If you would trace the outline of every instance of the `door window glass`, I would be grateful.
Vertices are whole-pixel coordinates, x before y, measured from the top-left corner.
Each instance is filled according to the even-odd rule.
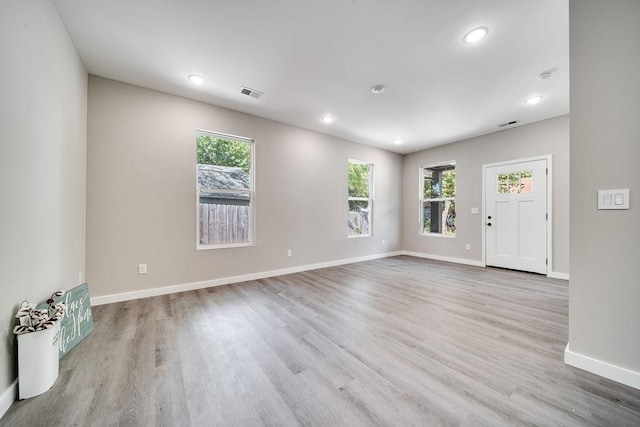
[[[529,170],[499,174],[497,176],[496,189],[498,194],[519,193],[529,193],[533,192],[533,172]]]

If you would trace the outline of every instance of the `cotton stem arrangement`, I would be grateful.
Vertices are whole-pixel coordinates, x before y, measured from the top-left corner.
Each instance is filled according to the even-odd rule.
[[[13,333],[16,335],[40,331],[53,327],[55,323],[63,318],[65,312],[66,306],[64,302],[55,303],[55,298],[61,297],[64,293],[61,289],[52,294],[50,298],[47,300],[48,308],[40,309],[36,309],[36,304],[32,304],[26,301],[22,303],[20,308],[15,316],[19,324],[14,327]]]

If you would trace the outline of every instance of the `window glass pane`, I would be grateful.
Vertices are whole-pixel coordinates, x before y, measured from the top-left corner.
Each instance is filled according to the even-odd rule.
[[[444,224],[444,229],[445,229],[444,233],[450,235],[454,235],[456,228],[456,221],[455,200],[449,200],[444,202],[443,210]]]
[[[246,142],[227,139],[210,135],[199,135],[197,148],[198,164],[203,165],[219,166],[221,168],[208,168],[212,170],[234,171],[234,177],[229,177],[218,174],[211,177],[210,181],[206,182],[208,188],[245,189],[249,189],[249,180],[251,149],[250,145]]]
[[[442,172],[442,197],[447,198],[455,197],[456,183],[456,174],[455,170],[446,170]]]
[[[251,143],[226,138],[217,135],[199,134],[197,140],[198,229],[200,244],[207,245],[241,243],[251,241],[250,229],[251,175]]]
[[[455,222],[456,218],[455,205],[455,201],[451,200],[447,200],[443,201],[425,201],[423,204],[423,231],[426,233],[435,233],[449,235],[454,235],[456,229]]]
[[[519,179],[519,173],[511,173],[509,174],[508,175],[508,179],[509,193],[518,193],[519,191],[520,184]]]
[[[369,198],[370,164],[363,164],[348,162],[348,197],[356,197]]]
[[[348,219],[348,235],[366,235],[370,234],[370,216],[369,201],[353,200],[348,201],[349,206]]]
[[[422,233],[433,233],[451,235],[455,235],[455,219],[456,174],[455,163],[453,162],[447,165],[428,167],[423,167],[423,174],[422,223]],[[505,176],[505,186],[507,181]]]
[[[507,174],[499,174],[497,177],[497,190],[498,194],[515,193],[529,193],[533,191],[533,172],[529,170],[530,171],[520,171]]]
[[[434,225],[432,228],[432,216],[431,211],[433,208],[436,215],[439,211],[438,204],[442,202],[429,202],[425,201],[423,204],[423,231],[426,233],[435,232],[439,232],[438,224],[440,224],[440,222],[436,216],[434,221]]]
[[[369,236],[372,232],[372,227],[371,220],[372,214],[373,192],[371,187],[373,175],[373,164],[354,160],[349,160],[348,165],[348,236]]]
[[[249,230],[249,205],[218,204],[201,202],[199,205],[199,235],[200,243],[204,245],[215,244],[225,244],[246,242],[250,241]]]
[[[440,176],[440,172],[436,172],[426,169],[425,169],[423,173],[424,177],[424,182],[423,186],[425,199],[438,198],[442,197],[441,191]]]
[[[531,171],[523,171],[521,172],[520,173],[520,193],[528,193],[533,192],[533,172]]]

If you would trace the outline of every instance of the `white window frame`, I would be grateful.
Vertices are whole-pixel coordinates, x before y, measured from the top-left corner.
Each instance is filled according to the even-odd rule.
[[[350,197],[347,190],[347,218],[349,214],[349,201],[367,201],[369,209],[368,220],[369,218],[369,233],[363,234],[350,235],[347,222],[347,238],[364,238],[373,236],[373,214],[374,192],[374,181],[373,177],[374,171],[374,163],[372,162],[353,159],[348,159],[347,167],[350,163],[370,166],[369,167],[369,180],[368,184],[369,188],[369,198],[355,197]],[[347,189],[349,184],[348,177],[348,167],[347,170]]]
[[[451,200],[455,202],[456,197],[425,198],[424,197],[424,186],[425,170],[427,169],[451,166],[453,170],[457,170],[456,160],[451,160],[435,164],[420,166],[419,169],[419,182],[418,189],[419,193],[418,218],[419,235],[424,236],[451,238],[455,238],[457,233],[456,232],[452,235],[441,233],[424,232],[424,202],[443,202]],[[457,173],[456,175],[456,194],[457,192]]]
[[[222,249],[240,247],[255,246],[256,242],[255,235],[255,141],[251,138],[201,129],[196,129],[196,163],[195,168],[196,174],[195,178],[196,210],[196,244],[197,250]],[[200,216],[199,212],[200,190],[198,186],[197,138],[202,135],[205,135],[246,143],[250,148],[249,190],[243,190],[214,189],[218,193],[245,193],[249,194],[249,232],[248,234],[249,240],[244,242],[211,244],[204,244],[200,243]]]

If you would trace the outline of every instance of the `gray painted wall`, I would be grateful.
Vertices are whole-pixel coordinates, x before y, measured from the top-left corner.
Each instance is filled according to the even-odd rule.
[[[13,335],[14,315],[21,300],[44,301],[55,289],[69,289],[77,284],[79,272],[84,272],[85,255],[85,185],[87,75],[51,1],[3,1],[0,16],[0,57],[2,61],[2,77],[0,81],[0,219],[0,321],[3,334],[0,340],[0,395],[6,390],[16,377],[16,349]]]
[[[640,176],[637,163],[640,159],[640,80],[637,73],[640,68],[640,2],[636,0],[572,0],[570,4],[571,82],[571,265],[569,327],[569,342],[571,351],[605,362],[635,371],[640,373],[640,341],[638,333],[640,322]],[[597,211],[597,189],[630,188],[630,211]]]
[[[90,75],[89,80],[88,113],[87,201],[87,277],[93,297],[189,283],[401,250],[400,227],[402,157],[396,154],[222,108]],[[196,194],[195,188],[196,132],[197,128],[247,137],[255,139],[256,213],[256,246],[229,249],[196,250]],[[374,237],[347,239],[347,163],[349,158],[373,162],[375,195],[373,217]],[[148,275],[137,275],[138,263],[148,263]],[[286,257],[287,249],[293,249],[293,257]]]
[[[553,212],[552,271],[559,273],[569,273],[569,115],[539,122],[418,152],[405,156],[403,170],[403,250],[473,261],[482,261],[482,223],[484,216],[482,210],[482,165],[491,163],[552,154],[552,196]],[[455,159],[457,172],[456,213],[456,238],[419,235],[418,220],[419,167]],[[479,207],[479,215],[471,215],[471,207]],[[471,243],[471,252],[465,249],[465,243]]]

